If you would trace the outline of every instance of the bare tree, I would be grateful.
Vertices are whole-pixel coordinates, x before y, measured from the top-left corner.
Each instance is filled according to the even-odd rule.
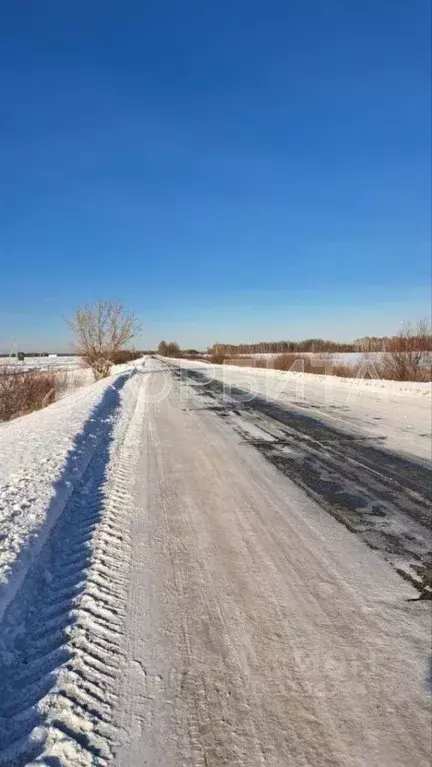
[[[110,301],[102,301],[90,306],[82,307],[77,309],[74,316],[71,320],[67,320],[67,324],[74,334],[76,351],[87,365],[92,368],[95,379],[98,380],[109,375],[112,366],[119,351],[134,338],[140,327],[135,315],[126,312],[120,303]]]
[[[170,341],[172,342],[168,342],[167,347],[167,356],[172,357],[179,357],[181,356],[179,344],[176,342]]]
[[[166,357],[180,357],[181,355],[180,349],[178,343],[172,341],[167,343],[166,341],[161,341],[158,346],[158,355]]]

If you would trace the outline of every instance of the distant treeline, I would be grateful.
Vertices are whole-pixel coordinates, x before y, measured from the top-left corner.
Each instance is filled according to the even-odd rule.
[[[180,348],[178,343],[173,341],[167,342],[164,340],[159,343],[158,348],[158,354],[165,357],[177,357],[181,356]]]
[[[209,354],[224,354],[230,356],[241,354],[282,354],[298,352],[303,353],[309,352],[320,353],[361,352],[377,352],[385,350],[391,341],[391,337],[365,337],[352,342],[340,343],[318,338],[307,339],[300,341],[268,341],[251,344],[237,344],[239,345],[217,343],[208,349]]]
[[[276,355],[297,353],[301,354],[308,353],[348,353],[352,352],[363,353],[393,351],[395,347],[406,346],[409,338],[409,348],[424,351],[432,351],[432,336],[428,327],[420,322],[417,327],[411,328],[409,327],[396,336],[366,336],[351,342],[341,343],[318,338],[307,339],[300,341],[265,341],[249,344],[236,344],[216,343],[207,348],[207,355],[212,358],[219,357],[236,357],[243,355],[271,354]],[[185,349],[181,350],[178,343],[162,341],[158,347],[158,354],[168,357],[199,357],[203,354],[195,349]]]

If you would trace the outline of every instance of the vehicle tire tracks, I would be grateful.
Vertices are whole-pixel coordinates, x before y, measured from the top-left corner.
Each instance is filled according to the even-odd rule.
[[[62,767],[83,767],[109,764],[114,733],[110,712],[116,697],[116,682],[123,656],[122,646],[123,624],[129,577],[130,540],[129,529],[133,507],[132,496],[144,404],[144,374],[139,372],[125,386],[122,412],[114,430],[112,447],[108,450],[101,437],[82,479],[4,618],[2,629],[3,645],[0,656],[0,767],[17,767],[40,764]]]
[[[432,591],[428,579],[432,562],[431,515],[431,471],[423,464],[386,451],[365,437],[343,432],[313,417],[276,403],[212,378],[195,369],[177,368],[171,365],[172,374],[185,384],[189,384],[205,403],[205,407],[228,422],[245,442],[254,447],[272,464],[352,532],[360,536],[369,547],[378,551],[395,570],[419,591],[421,599],[431,599]]]

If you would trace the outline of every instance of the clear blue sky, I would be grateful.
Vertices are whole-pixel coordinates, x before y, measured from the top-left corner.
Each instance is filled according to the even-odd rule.
[[[391,333],[401,322],[430,314],[430,0],[135,0],[73,0],[0,0],[0,350],[6,351],[14,339],[23,347],[67,349],[67,334],[60,319],[80,303],[106,297],[118,298],[139,314],[145,327],[141,343],[148,347],[165,336],[198,347],[214,342],[321,336],[348,339],[364,333]]]

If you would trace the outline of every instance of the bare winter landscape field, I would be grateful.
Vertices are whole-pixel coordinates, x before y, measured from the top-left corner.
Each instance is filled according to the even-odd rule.
[[[0,683],[0,767],[432,767],[432,609],[431,14],[431,0],[350,0],[86,2],[0,2]]]
[[[431,551],[430,384],[340,379],[147,356],[45,408],[0,426],[0,766],[116,764],[122,767],[194,765],[322,765],[429,765],[429,731]]]
[[[22,362],[15,355],[0,357],[0,375],[4,369],[10,368],[23,371],[30,370],[38,370],[42,371],[49,370],[78,369],[81,365],[81,361],[79,357],[75,355],[68,356],[64,355],[59,356],[55,355],[41,356],[26,356]]]

